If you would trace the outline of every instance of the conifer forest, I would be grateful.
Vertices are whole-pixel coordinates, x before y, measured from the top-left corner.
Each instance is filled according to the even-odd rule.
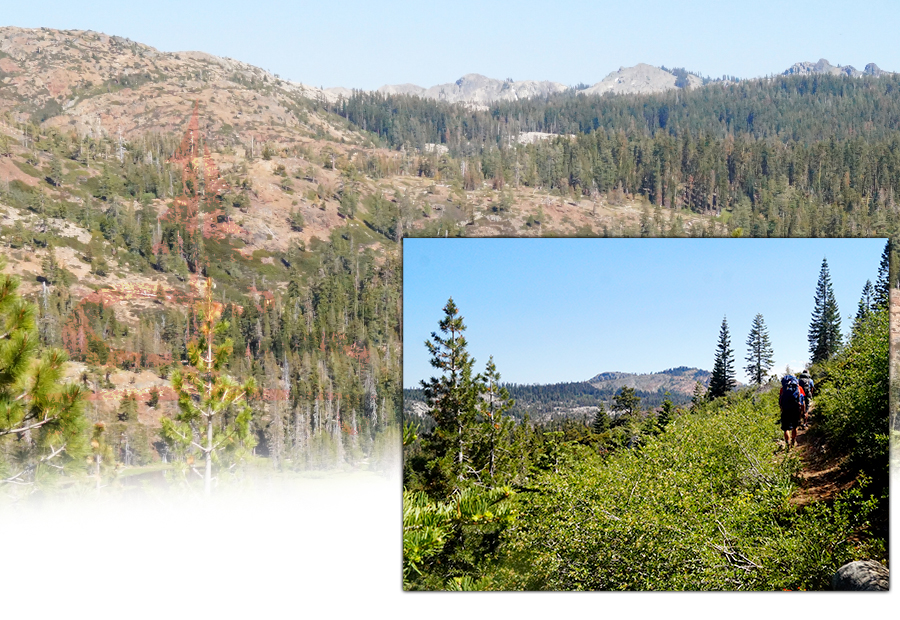
[[[347,473],[402,474],[402,564],[395,567],[402,590],[824,590],[839,567],[856,559],[888,563],[888,484],[890,437],[900,432],[890,350],[891,300],[900,281],[900,76],[789,75],[679,87],[655,94],[587,95],[577,90],[480,106],[371,91],[333,97],[244,63],[196,52],[166,53],[123,38],[93,32],[1,27],[0,35],[0,513],[58,498],[102,502],[109,498],[153,498],[172,493],[209,500],[228,489]],[[878,238],[886,240],[882,260],[855,309],[836,308],[827,260],[816,282],[808,352],[817,394],[807,453],[779,444],[779,399],[765,319],[760,313],[748,334],[723,320],[708,370],[672,367],[675,376],[698,374],[692,394],[571,380],[530,385],[505,384],[494,358],[472,362],[462,313],[449,294],[427,346],[434,372],[404,390],[403,239],[485,237],[564,237]],[[836,490],[819,498],[804,494],[804,472],[827,461],[837,469]],[[738,367],[754,380],[736,385]]]

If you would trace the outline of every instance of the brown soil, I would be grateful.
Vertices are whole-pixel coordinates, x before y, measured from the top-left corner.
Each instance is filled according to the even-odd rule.
[[[800,487],[791,499],[791,503],[796,506],[804,506],[814,502],[832,500],[840,493],[853,485],[855,479],[842,467],[847,456],[834,453],[829,447],[822,436],[815,429],[815,417],[812,415],[810,428],[803,430],[798,430],[796,444],[791,453],[799,455],[802,469],[797,475]]]

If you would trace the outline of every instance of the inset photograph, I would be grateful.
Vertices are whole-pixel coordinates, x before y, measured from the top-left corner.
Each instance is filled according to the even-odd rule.
[[[888,556],[890,246],[885,239],[405,239],[403,243],[403,586],[405,590],[629,590],[746,591],[886,589]]]

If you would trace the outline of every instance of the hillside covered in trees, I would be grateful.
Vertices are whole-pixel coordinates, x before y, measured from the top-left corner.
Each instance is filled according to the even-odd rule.
[[[94,33],[5,30],[0,57],[7,78],[0,94],[0,239],[4,261],[0,278],[0,325],[5,326],[0,361],[3,418],[0,422],[0,491],[15,500],[52,488],[77,494],[88,488],[137,493],[149,483],[193,484],[226,484],[236,473],[385,467],[398,452],[400,403],[400,274],[398,238],[370,221],[368,178],[358,177],[353,185],[363,199],[358,211],[339,214],[332,183],[337,174],[332,158],[303,129],[285,127],[249,136],[246,145],[214,120],[224,91],[216,81],[224,67],[192,73],[186,67],[203,60],[155,54],[151,48]],[[66,111],[48,101],[41,114],[28,90],[50,72],[86,107],[116,96],[120,100],[104,123],[122,122],[115,131],[99,122],[87,128],[62,122]],[[224,107],[240,118],[239,98],[261,95],[270,78],[243,65],[231,75],[235,98]],[[136,119],[124,101],[141,89],[159,87],[181,92],[154,99],[155,114]],[[105,78],[124,57],[158,66],[149,79],[139,73]],[[104,78],[102,89],[65,82],[60,71],[75,73],[86,57],[97,74],[80,73],[84,80]],[[72,401],[58,414],[51,402],[62,394]],[[302,104],[306,99],[296,91],[290,97]]]
[[[363,129],[378,135],[384,144],[397,149],[421,148],[430,143],[447,146],[447,156],[434,155],[418,172],[472,189],[487,181],[495,187],[541,189],[583,208],[596,210],[598,204],[614,204],[629,197],[643,200],[647,208],[634,229],[618,228],[619,234],[674,236],[697,234],[747,236],[862,236],[895,234],[895,190],[900,172],[896,155],[900,137],[900,114],[896,94],[900,81],[897,76],[853,78],[828,75],[800,75],[722,83],[652,95],[610,97],[563,94],[544,98],[495,103],[485,112],[404,95],[358,93],[328,108]],[[685,228],[691,214],[715,215],[715,225]],[[525,142],[527,131],[549,134],[549,139]],[[615,234],[616,228],[593,224],[594,234]],[[659,207],[672,211],[670,218],[652,210]]]

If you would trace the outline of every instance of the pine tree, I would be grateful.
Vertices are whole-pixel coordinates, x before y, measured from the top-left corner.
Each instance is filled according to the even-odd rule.
[[[451,297],[443,309],[445,316],[439,323],[440,334],[433,332],[430,341],[424,342],[431,356],[431,365],[443,373],[440,377],[433,377],[428,381],[421,381],[426,402],[437,426],[422,446],[432,463],[431,470],[440,479],[432,479],[433,484],[459,488],[466,476],[466,468],[468,464],[468,430],[475,421],[477,400],[481,389],[472,370],[474,362],[466,350],[467,343],[463,333],[466,328]]]
[[[892,251],[892,241],[888,240],[883,251],[878,272],[878,277],[874,288],[873,295],[874,306],[880,308],[884,308],[888,307],[890,300],[891,272],[890,263],[890,259]]]
[[[33,305],[23,301],[17,291],[20,281],[11,275],[0,275],[0,483],[32,485],[39,469],[49,467],[60,468],[81,458],[87,449],[82,432],[84,428],[82,389],[77,383],[62,384],[62,374],[67,357],[61,349],[49,349],[38,358],[39,337],[35,319],[36,311]],[[0,256],[0,271],[5,265],[5,260]]]
[[[492,486],[498,473],[498,469],[505,443],[513,423],[511,419],[503,414],[513,406],[515,401],[511,399],[507,388],[500,385],[500,375],[491,356],[486,366],[486,370],[479,378],[484,387],[478,409],[482,423],[483,430],[480,439],[484,446],[486,464],[484,466],[488,472],[488,477]]]
[[[723,318],[719,338],[716,355],[709,386],[708,396],[710,400],[723,396],[733,389],[735,385],[734,358],[730,343],[730,337],[727,322],[727,318]]]
[[[752,382],[759,386],[763,383],[768,372],[774,364],[773,351],[765,323],[762,315],[758,313],[754,318],[747,341],[748,353],[746,360],[749,364],[745,368]]]
[[[841,343],[840,316],[836,300],[833,292],[826,258],[823,259],[815,296],[815,305],[808,334],[812,364],[827,360],[839,349]]]
[[[856,326],[874,311],[882,307],[876,300],[874,289],[870,280],[867,280],[864,286],[858,306],[857,312],[854,318],[854,322],[853,326],[855,331]]]
[[[597,411],[592,422],[591,427],[594,433],[601,434],[609,430],[610,424],[609,415],[602,406],[597,408]]]
[[[638,411],[640,406],[641,397],[637,396],[635,388],[623,386],[618,393],[614,396],[614,400],[612,410],[619,412],[624,415],[631,415]]]
[[[204,491],[208,496],[211,491],[212,461],[221,459],[223,451],[243,452],[252,448],[255,442],[250,430],[251,411],[246,398],[256,390],[253,378],[241,385],[221,371],[231,355],[233,346],[231,339],[227,339],[220,345],[214,345],[215,338],[228,331],[228,322],[219,320],[220,306],[212,300],[212,279],[206,280],[206,296],[201,308],[202,320],[199,331],[199,338],[188,344],[189,365],[185,370],[172,373],[172,385],[178,395],[179,414],[174,419],[162,418],[162,434],[168,443],[188,448],[192,447],[202,452],[205,462]],[[237,415],[226,415],[232,405],[241,407]]]
[[[675,415],[674,404],[670,398],[669,394],[667,391],[664,396],[666,396],[663,402],[656,422],[659,429],[664,429],[671,421]]]
[[[47,242],[46,254],[41,263],[42,271],[42,275],[47,284],[51,286],[58,284],[59,280],[59,273],[60,269],[55,254],[55,247],[51,239]]]
[[[701,381],[697,380],[693,389],[691,402],[692,410],[704,403],[707,399],[708,387],[704,387]]]

